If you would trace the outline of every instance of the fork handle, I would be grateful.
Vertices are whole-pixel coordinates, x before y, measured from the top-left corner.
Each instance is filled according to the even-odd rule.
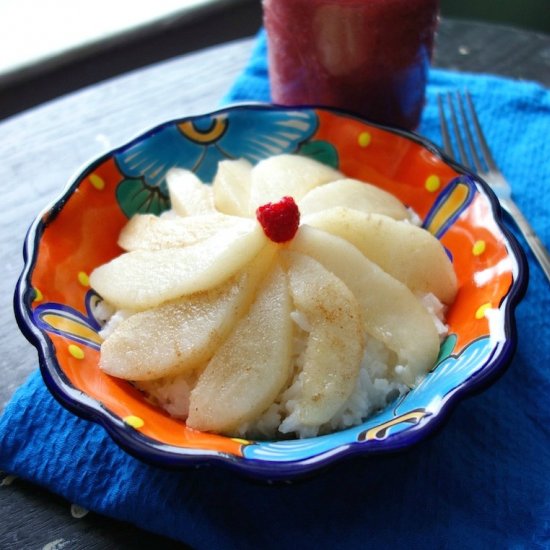
[[[511,199],[503,198],[500,201],[503,207],[510,215],[519,229],[542,269],[548,281],[550,282],[550,254],[529,223],[515,203]]]

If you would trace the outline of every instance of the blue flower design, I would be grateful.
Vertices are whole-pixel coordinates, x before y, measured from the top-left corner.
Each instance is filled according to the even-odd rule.
[[[93,349],[99,350],[102,340],[98,333],[101,328],[101,321],[97,318],[95,313],[97,305],[102,299],[96,292],[90,290],[86,293],[84,304],[86,310],[86,314],[84,314],[74,308],[61,303],[51,302],[41,304],[33,311],[33,317],[35,325],[42,330],[54,333],[76,342],[87,346]]]
[[[255,442],[243,448],[243,453],[246,458],[251,458],[275,461],[302,460],[332,452],[336,448],[368,441],[373,448],[382,440],[408,430],[417,425],[425,418],[432,415],[453,392],[469,378],[479,372],[490,358],[494,348],[489,337],[485,337],[474,341],[457,355],[445,353],[436,368],[426,376],[424,380],[395,404],[389,406],[360,425],[334,433],[309,439],[267,442]],[[450,344],[456,341],[453,335]]]
[[[117,165],[125,178],[119,185],[117,196],[120,206],[128,217],[138,212],[149,212],[158,213],[169,207],[169,199],[165,181],[166,173],[172,168],[182,168],[193,170],[202,181],[209,182],[214,177],[218,162],[225,159],[245,158],[253,163],[271,155],[296,152],[316,131],[319,119],[313,110],[282,111],[251,107],[246,109],[232,110],[211,115],[206,115],[169,124],[151,131],[114,155]]]

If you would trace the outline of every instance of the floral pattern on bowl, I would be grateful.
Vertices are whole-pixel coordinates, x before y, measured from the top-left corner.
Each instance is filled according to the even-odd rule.
[[[26,240],[25,267],[16,292],[16,314],[23,332],[38,349],[43,377],[52,394],[71,411],[103,425],[117,443],[137,457],[166,467],[216,462],[252,476],[270,479],[287,479],[310,472],[346,456],[404,449],[424,438],[443,422],[457,401],[489,384],[509,364],[515,348],[514,310],[525,289],[527,278],[525,259],[513,236],[505,229],[495,197],[484,183],[440,153],[434,145],[415,135],[378,126],[334,110],[301,108],[289,109],[259,105],[241,105],[209,114],[165,123],[91,163],[69,186],[62,197],[34,221]],[[342,170],[347,176],[366,180],[396,195],[422,218],[424,226],[441,240],[453,261],[459,283],[459,293],[447,316],[449,332],[433,370],[411,391],[358,426],[334,433],[304,440],[251,441],[194,431],[151,404],[128,382],[109,377],[98,368],[100,321],[94,317],[94,304],[101,299],[89,286],[88,276],[93,269],[121,253],[116,238],[129,217],[138,212],[160,213],[170,207],[165,178],[166,171],[175,166],[193,170],[203,181],[211,180],[220,159],[244,157],[252,162],[283,152],[307,155]]]

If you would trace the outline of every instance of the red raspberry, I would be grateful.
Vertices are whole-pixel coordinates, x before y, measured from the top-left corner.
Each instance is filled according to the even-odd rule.
[[[286,196],[277,202],[273,203],[268,203],[259,207],[256,212],[256,216],[263,229],[266,236],[275,243],[282,243],[291,240],[295,235],[298,229],[300,218],[300,213],[297,205],[291,196]]]

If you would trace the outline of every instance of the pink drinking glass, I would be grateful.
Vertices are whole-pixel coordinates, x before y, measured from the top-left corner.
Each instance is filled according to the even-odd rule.
[[[319,105],[335,107],[356,113],[374,122],[410,130],[418,126],[425,99],[425,91],[439,13],[439,0],[263,0],[264,22],[268,35],[269,69],[272,99],[275,103],[285,105]]]

